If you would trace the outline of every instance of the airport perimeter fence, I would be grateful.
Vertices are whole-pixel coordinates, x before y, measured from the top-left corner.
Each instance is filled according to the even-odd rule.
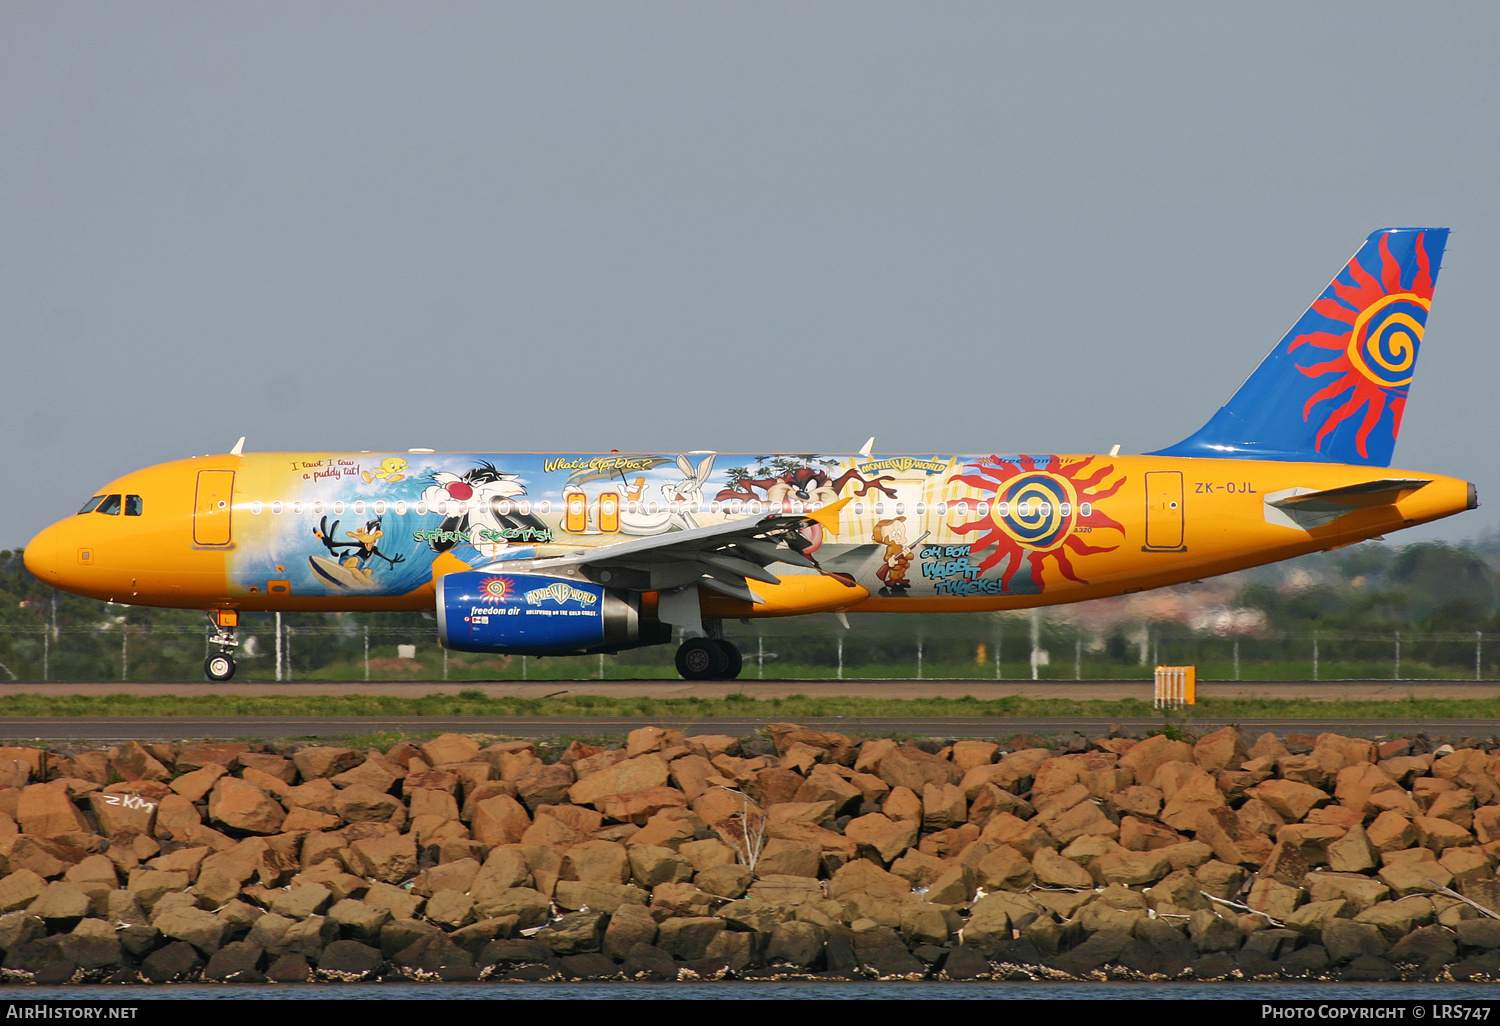
[[[726,636],[740,647],[745,663],[740,679],[928,679],[1089,680],[1150,679],[1155,665],[1197,665],[1199,680],[1500,680],[1500,635],[1474,631],[1340,631],[1266,632],[1235,636],[1190,631],[1173,625],[1146,625],[1101,636],[1067,623],[1037,622],[1034,633],[1023,620],[947,623],[938,617],[851,618],[851,629],[794,621],[726,622]],[[262,681],[533,680],[675,678],[673,645],[633,649],[616,654],[544,658],[447,652],[439,646],[435,624],[357,624],[306,615],[297,623],[291,614],[279,626],[271,615],[241,625],[237,678]],[[0,694],[7,683],[59,681],[202,681],[202,661],[212,651],[203,628],[181,624],[112,624],[89,626],[0,626]]]

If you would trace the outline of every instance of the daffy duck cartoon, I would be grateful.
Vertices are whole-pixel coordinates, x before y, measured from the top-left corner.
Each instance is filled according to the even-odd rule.
[[[388,557],[378,549],[378,540],[383,537],[380,518],[369,521],[364,528],[344,533],[354,541],[348,542],[333,541],[333,536],[338,530],[340,522],[336,520],[330,528],[324,516],[314,534],[348,573],[362,574],[365,579],[371,579],[373,572],[367,565],[372,558],[384,559],[391,568],[405,560],[404,556]]]

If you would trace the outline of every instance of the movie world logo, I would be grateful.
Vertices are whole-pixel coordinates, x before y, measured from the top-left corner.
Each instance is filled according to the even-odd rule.
[[[920,470],[928,474],[942,473],[952,465],[952,460],[924,460],[912,457],[894,457],[862,464],[857,469],[867,477],[884,472],[906,473],[912,470]]]
[[[593,606],[597,601],[597,594],[577,588],[564,582],[559,582],[526,592],[525,599],[529,605],[538,606],[547,601],[553,601],[561,605],[570,602],[575,602],[585,607]]]

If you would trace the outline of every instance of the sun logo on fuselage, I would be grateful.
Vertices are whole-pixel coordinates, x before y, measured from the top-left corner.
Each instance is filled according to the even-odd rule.
[[[1064,578],[1082,584],[1087,582],[1076,575],[1068,553],[1084,556],[1113,550],[1119,546],[1095,546],[1084,543],[1078,533],[1103,529],[1124,530],[1123,526],[1097,509],[1096,502],[1114,495],[1125,482],[1124,476],[1106,486],[1103,482],[1114,472],[1112,463],[1093,468],[1094,457],[1065,462],[1051,456],[1002,458],[994,457],[966,468],[974,473],[955,476],[954,480],[990,493],[988,514],[975,521],[953,525],[954,533],[975,535],[970,551],[975,555],[993,549],[978,565],[981,572],[1006,561],[1001,577],[1001,589],[1007,593],[1023,559],[1030,563],[1032,582],[1039,591],[1045,588],[1044,562],[1051,559]]]
[[[1316,404],[1348,394],[1348,398],[1327,415],[1315,438],[1315,449],[1321,452],[1324,439],[1344,422],[1364,411],[1354,442],[1359,455],[1368,459],[1368,439],[1388,406],[1392,412],[1392,438],[1398,433],[1432,296],[1434,283],[1422,233],[1415,238],[1416,270],[1408,286],[1401,282],[1401,266],[1388,249],[1388,234],[1379,239],[1379,279],[1353,259],[1346,268],[1351,283],[1336,278],[1311,308],[1343,330],[1306,332],[1291,339],[1288,354],[1304,345],[1339,353],[1334,359],[1297,368],[1310,379],[1333,375],[1333,380],[1307,398],[1302,415],[1308,421]]]
[[[485,579],[480,586],[480,601],[490,604],[502,604],[510,598],[514,590],[514,584],[510,579],[496,576]]]

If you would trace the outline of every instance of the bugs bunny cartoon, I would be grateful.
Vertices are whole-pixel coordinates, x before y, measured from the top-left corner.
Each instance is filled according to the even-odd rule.
[[[699,526],[693,512],[703,510],[703,489],[712,472],[716,454],[710,453],[694,467],[687,455],[679,455],[675,461],[683,476],[680,480],[665,482],[660,487],[666,507],[655,512],[646,512],[637,504],[635,511],[623,510],[620,515],[622,533],[633,535],[654,535],[673,530],[685,530]]]

